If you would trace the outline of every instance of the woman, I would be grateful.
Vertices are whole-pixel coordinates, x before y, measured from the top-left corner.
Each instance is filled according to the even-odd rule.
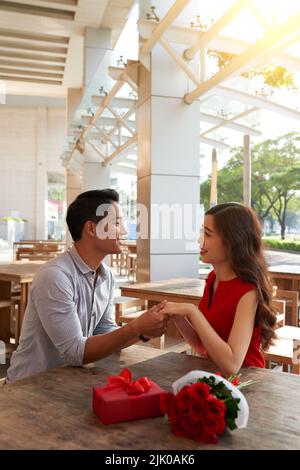
[[[199,309],[192,304],[176,303],[167,303],[161,312],[175,317],[175,321],[179,329],[188,342],[201,353],[205,353],[220,369],[225,376],[237,373],[242,365],[247,366],[264,367],[264,359],[261,349],[267,349],[275,337],[274,329],[276,322],[276,316],[270,305],[272,297],[272,286],[268,274],[267,266],[262,249],[262,235],[260,223],[254,212],[249,208],[237,203],[225,203],[214,206],[206,212],[204,222],[203,233],[199,240],[201,257],[202,261],[212,264],[213,270],[208,276],[203,296],[199,304]]]

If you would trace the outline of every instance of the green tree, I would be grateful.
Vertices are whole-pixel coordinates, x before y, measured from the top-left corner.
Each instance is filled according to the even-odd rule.
[[[262,221],[269,216],[274,216],[279,223],[281,228],[281,238],[285,239],[286,221],[288,206],[300,188],[300,135],[296,133],[289,133],[272,140],[267,140],[254,145],[251,150],[252,160],[252,192],[251,205]],[[226,202],[234,200],[241,203],[243,199],[243,188],[242,184],[243,178],[243,147],[237,147],[232,149],[232,156],[224,167],[218,174],[218,202]],[[201,200],[207,209],[209,205],[210,183],[210,178],[201,185]]]

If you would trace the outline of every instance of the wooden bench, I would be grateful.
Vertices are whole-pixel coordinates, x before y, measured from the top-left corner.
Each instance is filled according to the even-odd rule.
[[[21,242],[14,243],[14,259],[19,260],[27,259],[31,261],[38,260],[48,260],[60,254],[64,251],[66,246],[65,242],[41,241],[23,241]]]

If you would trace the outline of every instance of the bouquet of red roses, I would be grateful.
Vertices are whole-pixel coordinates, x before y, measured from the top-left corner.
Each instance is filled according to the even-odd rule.
[[[231,381],[225,379],[219,375],[212,374],[202,371],[193,371],[175,382],[173,386],[174,393],[165,393],[161,395],[160,401],[161,409],[168,417],[171,423],[173,433],[177,436],[191,438],[203,443],[217,443],[220,435],[224,432],[226,428],[232,430],[238,427],[241,428],[247,425],[249,410],[247,402],[245,398],[238,388],[238,381],[236,377],[230,377]],[[247,381],[249,382],[240,384],[241,387],[255,382],[253,381]]]

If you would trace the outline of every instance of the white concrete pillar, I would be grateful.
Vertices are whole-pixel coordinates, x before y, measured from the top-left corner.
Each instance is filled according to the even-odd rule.
[[[111,175],[111,165],[102,166],[101,159],[95,150],[92,149],[89,145],[85,145],[84,159],[83,168],[82,187],[82,191],[86,191],[96,189],[105,189],[110,187]]]
[[[200,145],[199,122],[199,101],[187,106],[183,101],[183,96],[191,87],[190,81],[185,74],[158,43],[151,51],[150,72],[141,64],[139,72],[139,100],[141,104],[137,113],[138,147],[137,178],[137,201],[148,209],[148,217],[144,225],[148,223],[150,235],[145,239],[138,239],[137,248],[138,281],[142,282],[181,277],[198,277],[199,253],[196,242],[199,228],[195,221],[199,205],[200,182],[199,177],[199,149]],[[171,43],[172,48],[181,55],[185,47]],[[163,14],[158,9],[157,14],[162,18]],[[188,65],[192,67],[196,64],[191,61]],[[142,218],[138,215],[138,221]],[[163,7],[165,11],[165,1]]]
[[[71,172],[72,171],[68,170],[66,172],[66,184],[67,192],[66,190],[67,207],[71,204],[82,191],[82,179],[80,175],[76,175]],[[73,241],[66,225],[66,235],[67,233],[66,239],[67,245],[68,247],[72,245]]]
[[[37,124],[36,127],[36,172],[35,195],[35,239],[39,239],[43,240],[47,239],[48,231],[46,206],[48,198],[47,190],[48,186],[47,175],[47,127],[48,123],[47,108],[43,107],[38,107],[36,113]]]
[[[85,42],[85,72],[84,76],[85,86],[89,86],[89,85],[95,74],[105,55],[108,54],[111,47],[111,29],[95,28],[87,28]],[[103,159],[101,157],[90,145],[85,143],[82,184],[82,191],[86,191],[94,189],[104,189],[110,187],[110,176],[111,168],[110,166],[104,167],[101,163]],[[99,76],[99,89],[102,84],[105,88],[105,84],[101,82],[101,76]]]

